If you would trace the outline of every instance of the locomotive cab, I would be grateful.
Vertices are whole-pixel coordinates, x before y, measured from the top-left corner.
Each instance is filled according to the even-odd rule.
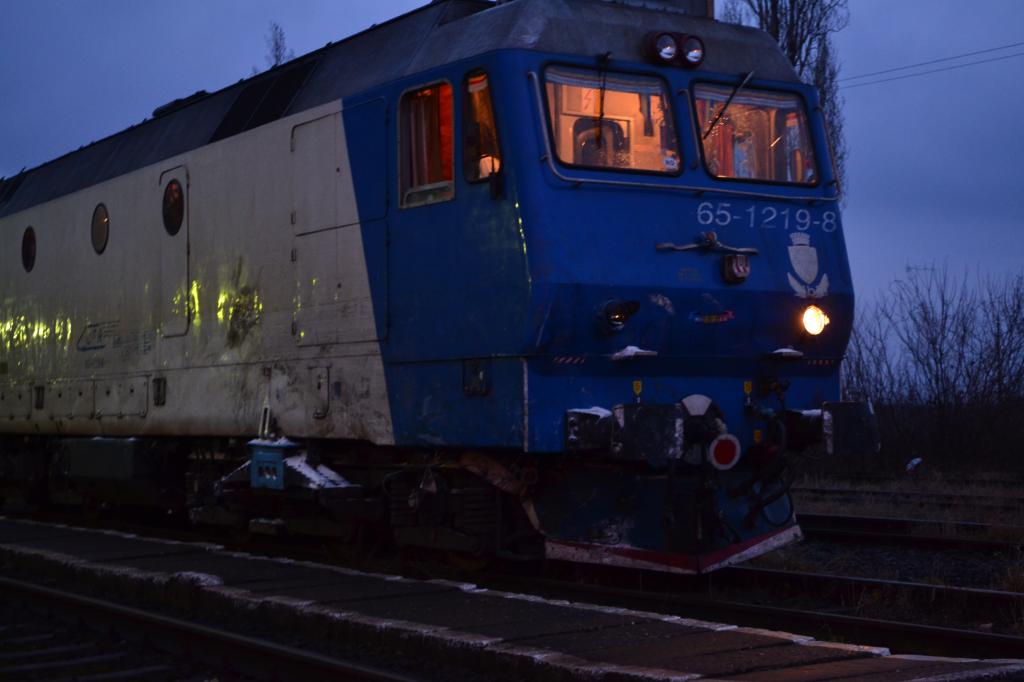
[[[531,503],[546,534],[548,557],[682,571],[704,571],[755,555],[800,536],[789,497],[794,454],[813,446],[832,452],[851,441],[864,448],[874,448],[870,407],[840,404],[839,367],[852,325],[853,294],[836,202],[838,194],[815,90],[798,82],[771,45],[729,60],[714,52],[728,44],[715,38],[716,25],[689,19],[673,26],[678,35],[712,34],[700,44],[712,58],[698,71],[693,64],[615,58],[595,44],[590,58],[555,53],[534,57],[528,67],[530,119],[540,139],[540,172],[525,163],[518,171],[532,290],[524,381],[533,395],[525,408],[535,429],[525,435],[527,451],[569,453],[570,465],[545,463],[563,471],[543,476]],[[629,35],[639,44],[657,34],[654,21]]]

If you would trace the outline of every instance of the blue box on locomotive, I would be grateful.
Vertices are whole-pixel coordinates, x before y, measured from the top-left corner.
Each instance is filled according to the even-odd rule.
[[[247,443],[251,453],[250,462],[250,483],[252,488],[262,488],[274,490],[285,490],[285,460],[297,448],[297,444],[285,439],[275,441],[263,440],[254,440]]]

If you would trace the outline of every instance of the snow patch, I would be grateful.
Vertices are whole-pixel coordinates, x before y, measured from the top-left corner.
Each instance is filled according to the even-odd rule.
[[[255,439],[248,442],[247,445],[251,447],[265,447],[288,448],[297,448],[301,446],[299,444],[284,437],[272,440],[270,439]]]
[[[637,357],[646,357],[657,356],[659,352],[652,350],[642,349],[636,346],[630,345],[615,353],[611,356],[611,360],[616,361],[620,361],[630,359]]]
[[[218,576],[197,572],[187,571],[172,573],[172,578],[177,579],[190,584],[201,587],[214,587],[224,585],[223,579]]]
[[[304,477],[307,481],[310,488],[347,488],[353,485],[345,478],[323,464],[313,465],[309,464],[306,453],[284,459],[285,466]]]
[[[675,313],[674,307],[670,299],[661,294],[653,294],[649,297],[652,303],[662,308],[670,315],[674,315]]]
[[[572,408],[570,412],[582,414],[587,414],[602,418],[610,417],[612,414],[610,410],[598,406],[594,406],[589,408]]]

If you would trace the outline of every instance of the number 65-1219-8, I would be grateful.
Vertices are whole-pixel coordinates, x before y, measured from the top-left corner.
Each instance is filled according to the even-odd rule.
[[[833,232],[838,228],[837,215],[834,211],[826,211],[817,216],[807,209],[778,208],[771,206],[756,207],[752,206],[734,213],[730,203],[723,202],[719,203],[703,202],[697,207],[697,220],[703,226],[717,226],[724,227],[736,224],[744,224],[750,228],[759,227],[763,229],[779,228],[786,230],[806,231],[813,227],[819,227],[826,232]]]

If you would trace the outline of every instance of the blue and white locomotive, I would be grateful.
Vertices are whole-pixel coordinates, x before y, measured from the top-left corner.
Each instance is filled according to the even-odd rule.
[[[864,409],[839,400],[839,367],[851,329],[853,296],[824,124],[814,89],[801,83],[769,35],[712,20],[706,0],[442,0],[215,93],[202,92],[161,107],[144,123],[0,183],[0,495],[68,503],[92,500],[187,510],[196,523],[229,523],[257,531],[391,537],[397,544],[528,559],[547,558],[683,572],[704,572],[766,551],[800,537],[788,492],[791,454],[857,429]]]

